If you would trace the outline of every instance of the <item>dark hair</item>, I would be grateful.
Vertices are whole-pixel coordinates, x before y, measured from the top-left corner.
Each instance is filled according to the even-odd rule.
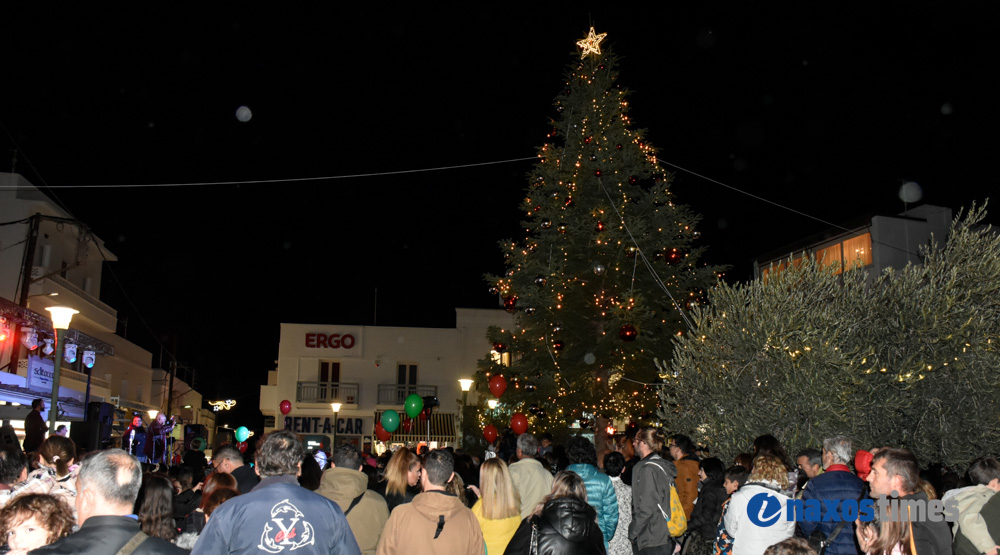
[[[436,449],[428,453],[423,459],[423,463],[424,472],[429,482],[436,486],[445,486],[449,480],[454,470],[454,459],[452,454],[446,450],[442,449]]]
[[[70,461],[76,459],[76,448],[74,443],[71,439],[57,435],[52,435],[44,440],[38,450],[38,454],[43,457],[48,465],[54,466],[59,477],[63,477],[69,474]]]
[[[546,432],[539,436],[539,440],[547,440],[551,442],[553,439],[552,433]]]
[[[192,488],[194,484],[194,470],[189,466],[182,465],[176,468],[178,469],[173,473],[175,478],[181,486],[182,490],[187,490]]]
[[[226,488],[217,489],[206,497],[202,505],[202,510],[206,516],[210,516],[222,503],[239,495],[238,492]]]
[[[699,462],[699,468],[704,471],[708,480],[721,480],[723,477],[725,472],[725,468],[721,460],[714,457],[704,459]]]
[[[982,485],[988,485],[993,479],[1000,479],[1000,463],[995,456],[986,456],[975,460],[971,465],[968,472],[970,477],[975,484]]]
[[[177,531],[173,516],[173,500],[174,490],[169,480],[159,475],[147,475],[141,488],[135,507],[135,513],[138,517],[141,530],[150,536],[161,538],[168,541],[173,540],[176,535]]]
[[[12,499],[0,512],[0,536],[6,544],[7,534],[14,528],[29,518],[33,517],[38,521],[42,528],[48,532],[47,544],[70,534],[75,524],[75,517],[71,508],[63,499],[47,494],[23,494]]]
[[[670,437],[670,439],[680,450],[683,454],[688,455],[692,453],[695,449],[695,445],[689,437],[679,434],[677,434]]]
[[[204,512],[207,504],[212,494],[219,490],[227,490],[232,491],[235,495],[239,495],[238,485],[236,480],[232,475],[227,473],[213,472],[206,480],[202,490],[202,500],[199,506]]]
[[[885,460],[884,467],[888,477],[897,476],[902,477],[902,487],[906,490],[898,493],[904,495],[915,493],[919,488],[919,466],[916,457],[910,450],[887,447],[878,450],[872,461],[872,468],[878,460]]]
[[[566,452],[570,464],[588,464],[596,466],[597,462],[596,450],[594,444],[586,438],[581,436],[574,436],[567,441]]]
[[[261,478],[286,475],[297,475],[299,471],[299,466],[305,458],[305,449],[294,433],[284,430],[269,433],[257,451],[257,468]]]
[[[33,410],[34,409],[37,408],[43,404],[43,399],[39,398],[32,400],[31,406]]]
[[[750,472],[747,468],[741,465],[735,465],[725,470],[724,479],[727,480],[737,482],[741,487],[746,483]]]
[[[745,468],[749,471],[750,467],[752,466],[753,456],[748,453],[738,453],[734,459],[733,464],[737,466],[741,466]]]
[[[816,555],[817,553],[809,544],[809,542],[803,538],[796,537],[792,537],[772,545],[766,548],[763,555]]]
[[[334,465],[338,468],[348,468],[352,470],[358,470],[364,463],[364,459],[362,455],[354,445],[345,443],[338,446],[333,452],[331,459]]]
[[[0,449],[0,483],[7,485],[11,485],[19,479],[22,473],[27,467],[26,459],[20,450],[11,444]]]
[[[799,452],[795,457],[796,461],[802,457],[808,457],[808,465],[818,465],[822,466],[822,453],[820,450],[813,448],[807,448]]]
[[[132,507],[135,503],[142,481],[141,466],[137,459],[120,449],[108,449],[91,453],[83,459],[78,475],[78,495],[82,489],[91,489],[98,495],[107,501],[113,504]]]
[[[605,473],[611,477],[619,477],[625,465],[624,456],[618,452],[611,452],[605,455],[603,463]]]
[[[318,489],[321,481],[322,471],[312,452],[306,453],[302,461],[301,472],[298,477],[299,485],[310,491],[314,491]]]
[[[752,457],[755,461],[759,456],[769,455],[777,457],[789,472],[795,468],[791,463],[785,450],[782,446],[777,438],[770,434],[766,434],[757,437],[753,443],[753,452]]]

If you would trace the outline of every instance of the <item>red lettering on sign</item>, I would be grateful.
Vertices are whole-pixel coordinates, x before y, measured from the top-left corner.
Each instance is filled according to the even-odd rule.
[[[319,333],[307,333],[305,337],[305,346],[308,348],[329,348],[334,349],[341,348],[350,349],[355,346],[356,340],[352,334],[331,334],[327,335]]]
[[[308,348],[316,348],[316,335],[318,334],[312,333],[307,333],[305,340],[305,346]]]
[[[326,348],[327,346],[327,336],[320,334],[317,338],[316,346],[319,348]]]
[[[341,346],[340,343],[339,334],[331,334],[328,339],[329,339],[329,348],[338,348]]]
[[[353,336],[349,334],[345,334],[342,338],[341,343],[343,347],[349,349],[353,347],[355,343],[355,340]]]

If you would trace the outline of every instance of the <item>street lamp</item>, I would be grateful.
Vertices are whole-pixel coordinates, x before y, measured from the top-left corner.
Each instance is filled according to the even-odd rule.
[[[331,408],[334,414],[333,437],[331,448],[331,454],[336,447],[336,437],[338,422],[337,416],[342,406],[342,403],[331,403]]]
[[[47,307],[46,310],[50,312],[53,325],[57,333],[57,349],[61,349],[64,344],[66,332],[70,325],[73,315],[80,312],[76,310],[68,307]],[[58,415],[58,397],[62,357],[58,356],[54,356],[54,365],[51,395],[49,411],[49,427],[50,436],[55,435],[56,425],[56,419]]]
[[[463,408],[467,403],[467,397],[472,385],[475,381],[471,379],[459,379],[460,386],[463,393],[462,399],[463,403]]]
[[[150,422],[152,422],[157,416],[159,412],[159,411],[155,409],[151,409],[147,411],[147,412],[150,418]]]
[[[464,427],[465,413],[467,409],[467,399],[468,393],[475,380],[469,379],[458,379],[462,392],[462,405],[460,413],[459,428],[461,430],[460,437],[462,440],[459,445],[460,448],[464,442],[464,438],[465,434]]]
[[[496,408],[498,404],[498,400],[496,399],[489,399],[487,402],[488,407],[492,410]]]

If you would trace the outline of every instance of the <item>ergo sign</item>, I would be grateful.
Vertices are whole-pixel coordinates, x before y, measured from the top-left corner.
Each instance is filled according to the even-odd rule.
[[[322,333],[307,333],[305,336],[305,348],[330,348],[335,349],[339,348],[350,349],[354,347],[355,343],[355,339],[353,335],[349,334],[340,334],[336,333],[327,335]]]

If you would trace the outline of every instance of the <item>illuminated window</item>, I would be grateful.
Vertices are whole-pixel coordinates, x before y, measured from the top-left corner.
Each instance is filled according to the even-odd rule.
[[[835,265],[836,267],[834,274],[840,274],[842,271],[842,267],[841,244],[838,243],[815,251],[815,260],[820,263],[823,268]]]
[[[846,240],[842,243],[844,260],[847,270],[872,264],[871,238],[869,232]]]
[[[819,264],[823,267],[835,266],[834,274],[840,274],[846,269],[851,269],[868,266],[873,263],[872,254],[872,243],[870,233],[865,233],[834,244],[815,249],[812,255]],[[761,274],[762,279],[766,279],[772,270],[779,273],[785,270],[788,264],[785,260],[762,269]],[[798,268],[802,261],[801,256],[792,260],[792,266]]]
[[[505,367],[511,367],[511,355],[509,351],[505,351],[504,353],[500,353],[495,350],[491,350],[492,361]]]

